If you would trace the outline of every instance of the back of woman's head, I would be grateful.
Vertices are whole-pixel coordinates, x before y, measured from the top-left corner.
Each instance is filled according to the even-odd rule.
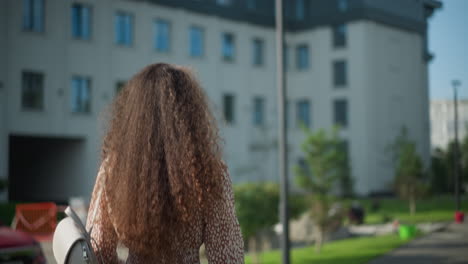
[[[214,119],[209,110],[203,90],[188,69],[166,64],[153,64],[145,68],[131,79],[120,93],[113,104],[111,121],[103,144],[103,159],[108,158],[107,176],[105,189],[110,208],[110,218],[120,239],[130,250],[142,254],[151,254],[151,251],[167,252],[171,249],[173,240],[194,217],[198,216],[203,207],[220,192],[220,182],[227,170],[221,159],[217,130]]]

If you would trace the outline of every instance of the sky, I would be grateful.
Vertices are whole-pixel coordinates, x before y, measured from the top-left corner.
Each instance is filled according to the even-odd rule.
[[[468,0],[442,0],[443,7],[434,13],[432,18],[429,21],[429,49],[435,56],[429,66],[429,70],[430,74],[429,78],[430,94],[431,99],[453,99],[452,79],[457,79],[461,81],[461,86],[458,88],[460,97],[468,100]]]

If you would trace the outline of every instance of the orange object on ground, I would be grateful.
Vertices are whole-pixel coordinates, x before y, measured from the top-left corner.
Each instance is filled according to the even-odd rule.
[[[19,204],[16,206],[15,219],[15,229],[28,233],[32,235],[39,240],[48,240],[52,238],[55,228],[57,224],[57,207],[55,203],[49,202],[43,203]]]

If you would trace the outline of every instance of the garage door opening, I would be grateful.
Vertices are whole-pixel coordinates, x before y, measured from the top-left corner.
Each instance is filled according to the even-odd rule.
[[[80,175],[83,175],[83,166],[85,151],[85,139],[79,139],[23,136],[15,135],[10,135],[9,140],[9,201],[28,202],[51,201],[63,203],[76,192],[76,185],[79,179]]]

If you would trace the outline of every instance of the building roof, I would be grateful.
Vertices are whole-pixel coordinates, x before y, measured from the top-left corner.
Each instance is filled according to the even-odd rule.
[[[435,10],[442,7],[442,2],[434,0],[343,0],[345,4],[341,9],[338,5],[339,0],[335,1],[327,0],[303,0],[304,16],[301,20],[296,16],[298,0],[289,0],[285,2],[286,31],[300,31],[309,29],[320,26],[337,24],[349,22],[357,20],[370,20],[396,27],[424,34],[426,30],[427,20]],[[184,9],[203,14],[216,16],[236,21],[240,21],[268,27],[274,27],[275,23],[274,16],[274,1],[270,0],[235,0],[225,1],[229,4],[221,5],[216,2],[220,0],[128,0],[130,1],[147,2],[155,4]],[[248,5],[248,2],[256,4]]]

